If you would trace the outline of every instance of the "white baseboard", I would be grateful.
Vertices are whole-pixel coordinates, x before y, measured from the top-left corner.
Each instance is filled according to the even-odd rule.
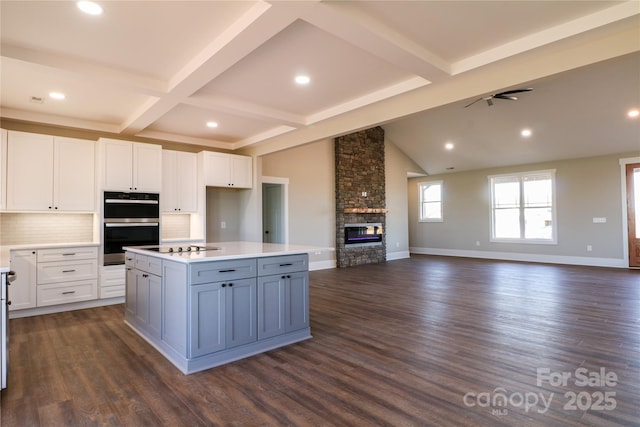
[[[485,251],[463,250],[434,248],[410,247],[410,253],[419,254],[449,256],[489,259],[530,262],[559,264],[592,266],[601,267],[626,268],[628,267],[623,259],[570,256],[565,256],[537,254]]]
[[[125,302],[125,297],[112,297],[114,298],[98,299],[73,303],[56,305],[11,311],[9,313],[9,317],[10,319],[34,316],[39,315],[50,314],[68,311],[118,304],[121,304]]]
[[[320,261],[310,262],[309,265],[309,271],[318,270],[337,268],[337,264],[336,260],[326,260],[324,261]]]
[[[410,258],[410,252],[408,251],[399,251],[397,252],[387,252],[386,255],[386,259],[387,261],[403,259]]]

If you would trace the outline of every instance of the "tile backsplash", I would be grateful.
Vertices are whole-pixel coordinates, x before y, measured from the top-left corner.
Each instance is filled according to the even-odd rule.
[[[93,214],[41,213],[1,213],[0,218],[0,246],[30,244],[59,243],[93,242]]]
[[[191,218],[189,214],[167,214],[162,216],[161,231],[161,235],[163,240],[176,239],[188,239],[190,235],[190,224]]]

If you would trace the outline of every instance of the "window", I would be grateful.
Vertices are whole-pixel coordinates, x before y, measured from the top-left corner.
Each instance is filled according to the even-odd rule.
[[[423,182],[419,184],[420,209],[419,216],[419,221],[424,222],[443,222],[442,205],[442,181],[435,181],[433,182]]]
[[[506,175],[490,176],[491,198],[492,241],[539,243],[556,244],[555,195],[555,170],[548,170]]]

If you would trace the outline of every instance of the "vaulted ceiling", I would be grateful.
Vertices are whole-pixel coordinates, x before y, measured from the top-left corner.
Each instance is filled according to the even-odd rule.
[[[0,1],[1,70],[0,115],[6,119],[165,140],[230,150],[249,149],[261,153],[382,124],[389,138],[428,173],[439,173],[451,167],[459,170],[552,159],[631,151],[640,148],[639,123],[626,118],[626,110],[640,107],[640,1],[299,1],[102,1],[103,15],[85,16],[72,1]],[[490,107],[483,100],[467,108],[463,107],[481,96],[524,86],[534,87],[534,91],[518,95],[519,101],[497,100]],[[531,127],[533,134],[525,143],[517,136],[521,127]],[[303,73],[310,77],[309,85],[294,84],[294,76]],[[64,92],[65,100],[50,99],[49,92]],[[446,141],[454,144],[454,150],[442,150]],[[207,122],[217,122],[217,127],[207,127]]]

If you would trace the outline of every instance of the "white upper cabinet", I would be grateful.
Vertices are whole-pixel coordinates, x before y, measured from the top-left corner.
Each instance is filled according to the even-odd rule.
[[[185,212],[189,213],[197,211],[197,154],[191,153],[168,150],[162,150],[162,168],[163,172],[162,177],[162,189],[160,201],[163,212]]]
[[[206,186],[237,188],[252,188],[252,158],[247,156],[235,155],[203,151],[204,180]]]
[[[7,136],[7,210],[26,211],[95,211],[95,145],[92,141],[13,131],[9,131]]]
[[[6,209],[6,182],[7,150],[7,131],[3,129],[0,129],[0,210]]]
[[[162,163],[162,147],[159,145],[107,139],[101,139],[103,168],[103,189],[113,191],[130,191],[159,193],[161,189]]]
[[[95,142],[55,137],[54,162],[54,179],[53,198],[55,206],[66,211],[95,211],[95,193],[96,189],[95,174]]]

